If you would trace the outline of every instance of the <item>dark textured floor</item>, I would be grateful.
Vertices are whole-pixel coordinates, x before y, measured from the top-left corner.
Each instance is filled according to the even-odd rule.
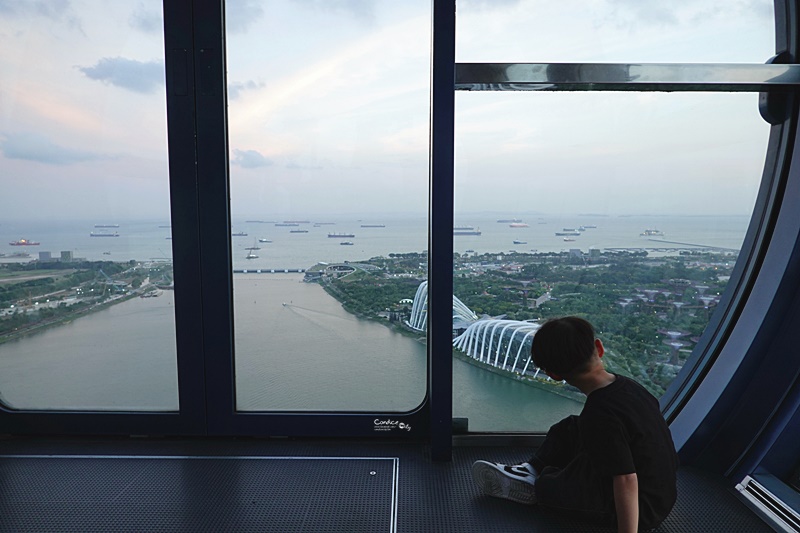
[[[156,440],[14,439],[0,440],[0,531],[103,531],[178,531],[373,532],[599,532],[614,531],[538,509],[484,496],[471,481],[470,464],[480,458],[513,463],[524,459],[530,450],[511,447],[457,446],[451,463],[431,462],[427,446],[415,444],[312,440]],[[657,531],[661,533],[694,532],[769,532],[773,531],[743,505],[726,484],[695,469],[683,468],[679,475],[679,498],[673,512]]]

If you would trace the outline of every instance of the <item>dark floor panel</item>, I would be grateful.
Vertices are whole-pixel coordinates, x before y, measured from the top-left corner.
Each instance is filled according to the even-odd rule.
[[[531,450],[507,447],[455,447],[451,464],[431,462],[428,448],[417,444],[358,441],[300,440],[75,440],[13,439],[0,442],[0,531],[26,531],[12,528],[10,518],[21,520],[41,516],[59,526],[39,531],[318,531],[369,532],[389,530],[383,507],[380,521],[372,523],[376,499],[385,500],[385,470],[389,461],[375,459],[375,464],[355,461],[324,466],[312,457],[399,457],[396,530],[403,533],[496,532],[560,532],[581,533],[613,531],[539,509],[483,496],[471,480],[470,467],[474,460],[485,459],[514,463],[524,460]],[[692,468],[679,471],[679,495],[676,507],[657,533],[745,533],[773,532],[740,502],[726,483]],[[135,470],[127,459],[69,459],[89,462],[87,467],[71,472],[57,469],[59,464],[33,460],[10,471],[8,454],[136,455],[213,457],[212,467],[197,468],[208,459],[139,459]],[[306,456],[310,460],[290,461],[292,468],[275,467],[277,461],[235,460],[232,456]],[[6,489],[11,478],[22,484],[18,494],[9,494]],[[378,479],[364,481],[366,466],[380,475]],[[380,487],[372,493],[372,481],[379,481]],[[80,519],[85,527],[71,528]]]
[[[392,531],[394,526],[396,459],[344,459],[324,458],[304,459],[264,458],[251,459],[223,458],[144,458],[0,457],[0,531],[111,532],[140,531],[235,532],[287,532]]]
[[[558,515],[535,506],[527,506],[482,495],[471,479],[470,465],[474,460],[485,459],[509,463],[518,463],[527,459],[528,451],[516,449],[464,447],[454,449],[454,460],[452,465],[425,464],[423,473],[409,472],[408,466],[401,468],[400,487],[400,501],[398,531],[408,533],[424,531],[505,533],[528,532],[600,533],[616,531],[614,529],[590,524],[568,516]],[[679,472],[678,487],[678,500],[671,514],[655,532],[660,533],[753,533],[773,531],[741,503],[730,489],[718,480],[693,469],[685,468]]]

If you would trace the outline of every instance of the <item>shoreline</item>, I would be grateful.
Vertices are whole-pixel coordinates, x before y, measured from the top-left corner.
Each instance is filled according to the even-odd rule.
[[[586,401],[582,394],[563,389],[563,385],[555,383],[551,385],[514,373],[485,364],[470,357],[453,348],[452,353],[453,357],[483,370],[487,370],[500,376],[582,404]],[[335,290],[328,284],[320,283],[324,291],[342,305],[343,309],[357,318],[378,323],[397,333],[401,334],[424,345],[427,345],[426,338],[400,325],[352,311],[337,295]]]
[[[129,294],[116,299],[112,301],[108,301],[101,303],[73,312],[68,312],[61,316],[49,320],[45,322],[40,322],[6,334],[0,337],[0,345],[12,341],[42,333],[52,328],[95,313],[106,309],[120,303],[130,300],[140,294]]]

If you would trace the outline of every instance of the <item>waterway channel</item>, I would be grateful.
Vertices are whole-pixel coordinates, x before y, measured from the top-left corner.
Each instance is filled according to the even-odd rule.
[[[317,284],[302,283],[302,274],[247,274],[234,277],[236,401],[237,409],[251,411],[404,411],[413,409],[424,399],[427,362],[425,344],[376,322],[355,318]],[[157,298],[133,299],[62,325],[0,345],[0,397],[11,407],[23,409],[177,410],[178,404],[173,292],[167,291]],[[454,416],[468,417],[470,431],[544,431],[554,422],[581,409],[580,403],[496,374],[454,358]]]

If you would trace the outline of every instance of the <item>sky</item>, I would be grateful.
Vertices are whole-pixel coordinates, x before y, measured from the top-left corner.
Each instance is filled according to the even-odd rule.
[[[229,0],[226,9],[231,206],[234,216],[269,218],[280,215],[426,213],[428,204],[430,2],[377,0]],[[456,97],[456,208],[458,212],[653,214],[750,214],[760,181],[769,128],[757,113],[757,94],[535,92],[457,92]],[[169,212],[163,26],[160,0],[0,0],[0,219],[95,219],[167,218]],[[763,63],[775,53],[771,0],[561,0],[463,0],[458,2],[456,55],[459,62],[689,62]]]

